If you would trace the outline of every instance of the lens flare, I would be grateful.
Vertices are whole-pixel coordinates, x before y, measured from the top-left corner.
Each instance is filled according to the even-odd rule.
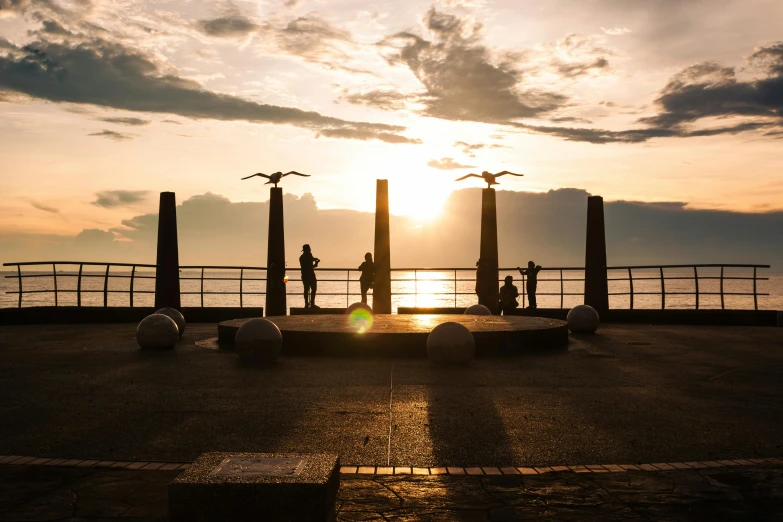
[[[286,283],[288,282],[288,277],[286,274],[283,279],[283,282]]]
[[[356,329],[357,333],[362,334],[371,328],[373,321],[373,316],[368,310],[362,309],[356,309],[349,314],[349,324]]]

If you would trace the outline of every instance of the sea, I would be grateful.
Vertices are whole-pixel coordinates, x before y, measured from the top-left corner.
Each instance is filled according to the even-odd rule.
[[[475,294],[475,269],[392,270],[392,297],[393,313],[400,307],[465,307],[477,302]],[[240,298],[240,269],[204,269],[203,288],[200,270],[183,270],[179,273],[183,307],[264,307],[265,270],[245,269],[242,273]],[[666,297],[662,301],[660,269],[633,269],[634,309],[696,309],[694,269],[664,269]],[[783,273],[759,269],[756,283],[757,301],[753,296],[753,269],[724,269],[724,293],[723,306],[727,309],[752,309],[783,310]],[[77,306],[78,266],[58,265],[56,275],[58,293],[56,304],[54,291],[55,276],[51,269],[42,272],[38,266],[23,270],[22,291],[35,291],[22,296],[21,306]],[[104,267],[85,267],[82,274],[82,306],[130,306],[130,268],[111,267],[105,294],[106,271]],[[584,271],[580,270],[564,270],[562,284],[560,270],[543,270],[539,275],[537,294],[539,308],[569,308],[582,303]],[[359,272],[352,269],[331,269],[317,272],[318,284],[316,303],[323,308],[341,308],[360,300]],[[720,268],[699,268],[699,309],[721,309]],[[610,309],[631,309],[628,270],[609,270]],[[134,275],[133,306],[154,306],[154,268],[138,268]],[[19,307],[17,271],[2,271],[0,275],[0,308]],[[298,271],[290,272],[287,284],[288,307],[303,307],[303,288]],[[521,295],[525,287],[517,270],[500,270],[500,279],[512,275]],[[529,304],[526,296],[519,301],[523,307]],[[367,299],[372,306],[372,290]]]

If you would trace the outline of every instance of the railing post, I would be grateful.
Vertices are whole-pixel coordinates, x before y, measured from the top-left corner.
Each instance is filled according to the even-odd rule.
[[[698,311],[699,307],[699,288],[698,271],[696,266],[694,266],[694,273],[696,304],[696,308]]]
[[[720,293],[721,305],[721,309],[725,309],[724,294],[724,268],[725,267],[721,266],[720,279]]]
[[[134,283],[135,277],[136,265],[133,265],[131,274],[129,292],[129,301],[130,307],[133,307],[133,299]]]
[[[630,309],[633,310],[634,308],[634,291],[632,273],[632,268],[629,267],[628,270],[629,279],[630,299]]]
[[[83,264],[80,263],[79,268],[77,283],[77,306],[81,308],[81,286],[82,278]]]
[[[415,302],[415,306],[418,307],[418,285],[417,270],[414,270],[414,286]]]
[[[754,309],[758,311],[758,306],[757,285],[757,267],[753,266],[753,287]]]
[[[203,266],[201,270],[200,287],[200,292],[201,308],[205,307],[204,306],[204,270]]]
[[[458,307],[457,306],[457,271],[455,268],[454,273],[454,308]]]
[[[58,296],[57,279],[56,268],[56,264],[52,263],[53,276],[54,290],[55,306],[58,306]]]
[[[105,309],[108,305],[108,282],[109,276],[110,264],[107,263],[104,282],[104,307]]]
[[[526,285],[525,281],[526,279],[525,275],[521,275],[522,296],[522,302],[521,304],[523,309],[525,308],[526,296]]]
[[[564,290],[563,275],[563,271],[561,268],[560,273],[560,283],[561,299],[560,308],[563,309],[564,305]]]
[[[347,270],[346,279],[346,306],[347,308],[350,304],[350,299],[349,295],[350,289],[349,284],[350,286],[350,269]]]
[[[243,306],[243,278],[244,268],[240,269],[240,286],[239,290],[240,304],[240,308],[244,307]]]
[[[22,293],[23,289],[22,276],[21,269],[21,265],[17,265],[18,277],[18,288],[19,292],[18,303],[18,307],[21,308],[22,306],[22,298],[23,294]]]
[[[660,273],[661,289],[662,309],[665,309],[665,288],[664,271],[663,267],[660,267]]]

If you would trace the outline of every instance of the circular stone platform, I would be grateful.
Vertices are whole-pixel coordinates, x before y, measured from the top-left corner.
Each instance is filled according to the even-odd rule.
[[[450,321],[465,325],[475,335],[477,355],[515,354],[568,347],[568,330],[566,321],[538,317],[516,316],[415,315],[380,314],[373,316],[373,324],[361,334],[346,315],[311,315],[266,317],[280,328],[283,338],[283,353],[290,355],[359,355],[426,356],[426,337],[437,324]],[[221,345],[230,346],[239,327],[250,319],[237,319],[218,323],[218,334]]]

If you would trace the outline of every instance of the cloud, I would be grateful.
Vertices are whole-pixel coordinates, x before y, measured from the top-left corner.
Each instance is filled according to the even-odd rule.
[[[176,75],[176,71],[146,52],[100,38],[91,38],[72,42],[39,40],[22,48],[8,43],[10,49],[0,56],[0,88],[55,102],[89,104],[132,111],[172,114],[194,119],[203,118],[228,121],[246,121],[254,123],[293,125],[323,133],[341,130],[347,135],[353,130],[364,139],[376,139],[393,143],[392,135],[405,130],[405,127],[375,123],[347,121],[296,108],[262,104],[227,94],[211,92],[196,82]],[[398,136],[399,142],[407,142],[412,139]]]
[[[116,141],[123,141],[135,139],[133,135],[117,132],[109,130],[101,130],[103,131],[88,134],[88,136],[102,137],[108,139]]]
[[[243,37],[258,30],[260,26],[256,24],[242,14],[237,13],[221,17],[196,22],[197,28],[206,35],[218,37]]]
[[[601,27],[601,29],[604,34],[614,36],[627,34],[632,32],[631,29],[624,27],[616,27],[608,28]]]
[[[39,210],[41,210],[45,212],[56,214],[60,214],[60,210],[56,208],[49,206],[43,204],[35,201],[30,201],[31,206]]]
[[[102,191],[95,194],[96,199],[91,204],[105,208],[115,208],[125,206],[129,206],[144,201],[147,197],[150,191],[111,190],[109,191]]]
[[[464,169],[469,168],[475,168],[475,166],[465,165],[460,164],[454,161],[452,158],[445,157],[439,160],[433,159],[429,161],[427,165],[434,168],[444,170]]]
[[[409,32],[401,32],[388,37],[381,42],[387,61],[391,64],[406,65],[422,84],[427,92],[416,100],[424,104],[423,113],[429,116],[451,120],[461,120],[494,123],[500,123],[519,118],[531,118],[557,109],[566,102],[567,97],[556,92],[522,87],[520,83],[524,74],[517,68],[515,60],[494,57],[490,49],[481,43],[481,25],[471,23],[467,20],[431,8],[425,16],[423,22],[431,36],[429,40]]]
[[[142,126],[151,123],[151,121],[133,117],[109,117],[107,118],[100,118],[100,121],[124,125],[135,126]]]
[[[750,263],[776,263],[783,258],[783,211],[755,213],[692,209],[682,202],[650,203],[627,201],[606,201],[604,206],[609,264]],[[539,193],[497,190],[498,226],[500,265],[515,266],[532,258],[544,266],[582,266],[584,258],[586,202],[588,193],[580,189],[562,189]],[[269,202],[234,202],[225,197],[210,193],[185,199],[177,208],[180,261],[184,264],[213,264],[263,266],[265,260]],[[449,195],[440,218],[416,228],[408,218],[391,215],[393,266],[472,266],[478,256],[481,208],[481,189],[460,189]],[[154,262],[157,231],[157,213],[148,213],[124,220],[122,226],[109,231],[83,232],[78,246],[74,236],[0,233],[0,253],[3,262],[73,257],[83,261]],[[298,272],[297,260],[302,243],[310,243],[325,267],[358,266],[373,240],[374,213],[345,210],[320,210],[311,194],[298,197],[285,193],[287,258],[290,274]]]
[[[363,105],[373,108],[386,111],[398,111],[406,109],[409,101],[413,100],[415,96],[385,89],[383,90],[372,90],[364,92],[354,92],[352,93],[347,90],[342,91],[345,93],[336,101],[344,101],[352,104]]]
[[[343,128],[345,129],[324,129],[316,134],[317,137],[323,137],[341,139],[370,140],[378,140],[395,144],[421,144],[423,140],[408,138],[397,134],[387,133],[357,129]]]
[[[575,117],[556,117],[549,120],[554,123],[577,123],[592,124],[593,122],[587,119]]]
[[[490,148],[494,149],[499,148],[510,148],[504,145],[498,144],[486,144],[482,143],[472,144],[462,141],[455,141],[453,146],[460,149],[463,153],[470,157],[475,157],[474,151],[479,150],[486,148]],[[502,139],[502,136],[495,136],[496,139]]]
[[[21,11],[29,5],[31,4],[31,0],[0,0],[0,11],[15,12]]]
[[[749,59],[750,64],[763,72],[764,76],[743,81],[738,79],[736,69],[713,62],[704,62],[687,67],[673,76],[655,99],[657,114],[639,119],[638,123],[646,124],[646,128],[619,130],[568,128],[516,123],[511,125],[536,133],[553,135],[571,141],[580,141],[592,143],[640,143],[654,138],[673,137],[695,137],[734,134],[751,131],[762,131],[773,137],[778,130],[783,130],[783,41],[757,48]],[[741,120],[726,124],[694,130],[690,125],[705,119],[725,119],[734,117]]]

